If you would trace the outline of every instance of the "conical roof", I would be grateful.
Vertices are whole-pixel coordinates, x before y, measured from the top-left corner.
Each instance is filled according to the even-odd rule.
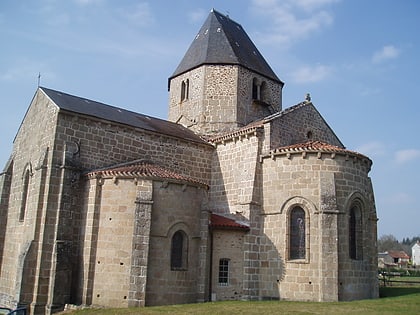
[[[169,79],[205,64],[227,64],[240,65],[261,75],[278,82],[282,83],[263,57],[242,27],[241,25],[213,9],[190,46],[185,55],[173,74]]]

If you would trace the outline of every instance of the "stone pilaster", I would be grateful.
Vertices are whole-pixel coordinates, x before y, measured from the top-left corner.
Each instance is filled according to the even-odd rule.
[[[335,187],[335,182],[334,173],[327,173],[323,172],[320,177],[320,189],[321,199],[319,221],[319,231],[320,235],[319,239],[320,245],[319,243],[320,254],[319,252],[320,284],[319,301],[336,301],[338,296],[338,218],[339,212],[337,206],[337,201]]]
[[[146,180],[140,180],[137,184],[137,193],[135,213],[135,218],[133,234],[132,263],[130,273],[130,280],[128,300],[128,306],[131,307],[145,306],[146,300],[146,292],[147,274],[148,258],[150,241],[151,219],[153,200],[153,182]]]
[[[210,258],[211,256],[209,242],[210,242],[209,235],[209,229],[210,213],[206,210],[201,211],[200,224],[200,234],[199,257],[198,273],[197,286],[197,302],[204,302],[209,300],[209,278],[210,270],[209,272],[210,264]]]

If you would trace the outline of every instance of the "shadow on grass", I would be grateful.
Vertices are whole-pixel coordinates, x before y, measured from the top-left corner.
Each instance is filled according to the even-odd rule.
[[[420,287],[416,286],[418,287],[380,287],[379,291],[380,297],[380,298],[391,297],[395,297],[413,294],[420,294]]]

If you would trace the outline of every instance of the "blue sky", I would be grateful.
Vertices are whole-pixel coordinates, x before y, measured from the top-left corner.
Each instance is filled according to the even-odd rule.
[[[0,162],[2,169],[11,153],[14,136],[36,90],[40,73],[42,86],[62,91],[161,118],[167,118],[167,79],[175,69],[212,8],[226,14],[241,24],[285,85],[283,92],[283,109],[303,100],[306,93],[310,93],[314,104],[348,149],[355,150],[369,156],[374,162],[371,174],[374,186],[378,216],[378,235],[392,234],[399,239],[420,235],[420,140],[420,106],[417,97],[420,93],[420,48],[419,23],[420,2],[415,0],[264,0],[174,1],[50,0],[26,1],[2,0],[0,4],[0,84],[1,104],[0,127]]]

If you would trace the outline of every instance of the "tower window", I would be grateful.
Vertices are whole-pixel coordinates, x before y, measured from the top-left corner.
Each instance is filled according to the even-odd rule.
[[[305,222],[305,212],[302,208],[298,207],[294,207],[291,211],[289,221],[289,259],[293,260],[294,259],[306,259],[306,236],[305,229],[306,231]]]
[[[189,95],[189,79],[185,79],[187,80],[183,80],[181,84],[181,101],[184,101],[188,99]]]
[[[254,78],[252,84],[252,99],[255,100],[259,100],[260,98],[260,86],[258,82],[257,78]]]
[[[175,232],[172,238],[171,243],[171,270],[187,270],[187,265],[188,247],[186,234],[180,230]]]
[[[229,283],[229,259],[225,258],[223,258],[219,260],[219,269],[218,282],[220,286],[227,286]]]

